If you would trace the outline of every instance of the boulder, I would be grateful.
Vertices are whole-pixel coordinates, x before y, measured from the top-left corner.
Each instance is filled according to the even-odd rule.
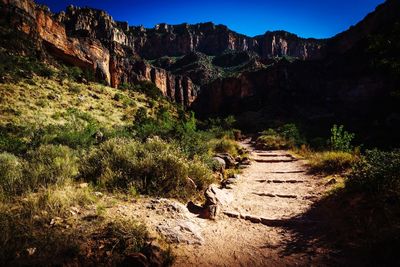
[[[204,243],[204,240],[202,236],[200,226],[196,224],[190,220],[175,220],[168,223],[167,222],[157,226],[157,230],[165,237],[167,241],[174,243],[196,244],[200,245]]]
[[[220,212],[221,208],[221,206],[225,206],[229,204],[229,203],[233,201],[233,197],[232,194],[227,192],[220,189],[214,184],[211,184],[205,192],[205,195],[206,201],[203,207],[205,211],[204,212],[203,217],[206,218],[215,220],[218,216]]]
[[[213,157],[213,159],[216,164],[215,169],[214,167],[214,171],[218,171],[223,172],[225,170],[226,166],[225,160],[219,157]]]
[[[235,160],[230,154],[226,153],[220,153],[216,155],[215,156],[220,158],[224,160],[225,163],[227,168],[230,168],[236,166],[236,162]]]

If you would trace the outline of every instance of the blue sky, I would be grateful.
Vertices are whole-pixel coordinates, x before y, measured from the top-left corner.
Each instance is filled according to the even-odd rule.
[[[53,12],[59,12],[70,4],[77,6],[87,6],[105,10],[113,16],[115,20],[128,21],[130,25],[143,25],[150,28],[158,23],[179,24],[184,22],[195,23],[212,21],[217,24],[224,24],[234,31],[251,36],[259,35],[269,30],[285,30],[296,34],[302,37],[327,38],[345,30],[362,19],[384,0],[265,0],[230,0],[219,1],[215,0],[187,1],[168,0],[162,1],[154,0],[36,0],[36,2],[48,5]]]

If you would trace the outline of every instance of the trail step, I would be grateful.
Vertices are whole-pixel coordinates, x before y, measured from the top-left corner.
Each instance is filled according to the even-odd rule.
[[[265,173],[278,174],[285,174],[300,173],[304,173],[307,171],[303,170],[296,170],[292,171],[277,171],[267,172]]]
[[[253,223],[260,223],[267,226],[274,227],[281,227],[294,225],[298,225],[311,224],[316,223],[316,221],[298,218],[294,218],[273,219],[257,216],[248,214],[242,214],[238,212],[230,211],[223,211],[223,215],[224,214],[229,217],[234,218],[240,219],[247,220]]]
[[[304,183],[304,181],[300,180],[272,180],[260,179],[255,181],[258,181],[256,182],[265,183],[289,183],[293,184],[298,183]]]
[[[262,157],[289,157],[293,158],[294,157],[290,154],[267,154],[259,153],[261,154],[257,154],[257,156]]]
[[[258,158],[254,159],[254,161],[261,163],[275,163],[290,162],[294,162],[299,160],[296,159],[292,159],[294,158],[290,159],[256,159]]]
[[[297,196],[296,195],[282,194],[265,193],[254,192],[253,194],[260,196],[272,197],[287,198],[297,198]]]

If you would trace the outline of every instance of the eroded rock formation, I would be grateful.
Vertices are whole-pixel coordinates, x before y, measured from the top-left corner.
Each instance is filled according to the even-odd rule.
[[[119,27],[124,25],[115,21],[103,11],[91,9],[78,9],[70,7],[64,12],[57,15],[52,14],[46,7],[36,5],[30,0],[1,0],[1,6],[2,22],[7,24],[27,34],[37,41],[40,49],[45,48],[48,53],[64,62],[84,69],[88,69],[95,73],[97,78],[112,86],[116,87],[125,82],[152,81],[162,92],[166,96],[188,107],[194,99],[197,88],[188,77],[174,75],[163,69],[157,68],[147,63],[135,54],[133,45],[129,44],[129,39]]]

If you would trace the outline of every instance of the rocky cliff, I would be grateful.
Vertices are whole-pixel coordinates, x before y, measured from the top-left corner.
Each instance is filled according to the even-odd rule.
[[[194,99],[198,89],[197,85],[203,84],[225,75],[223,70],[214,69],[210,72],[207,66],[200,64],[195,69],[185,70],[175,68],[171,69],[177,76],[159,67],[152,66],[140,58],[154,59],[169,56],[183,56],[195,53],[218,56],[227,51],[254,53],[262,60],[276,57],[289,56],[306,60],[322,58],[324,41],[312,39],[303,39],[285,32],[268,32],[264,35],[252,38],[234,32],[222,25],[215,25],[211,22],[192,25],[187,24],[175,25],[159,24],[152,29],[130,26],[126,23],[114,21],[112,17],[103,11],[89,8],[68,7],[65,12],[54,15],[45,6],[38,6],[31,0],[1,0],[1,10],[4,22],[29,35],[39,43],[53,56],[69,64],[93,71],[98,79],[116,87],[123,83],[147,80],[154,82],[165,95],[183,104],[189,105]],[[262,65],[258,60],[251,60],[244,69],[257,69]],[[192,83],[192,77],[196,82]],[[238,68],[233,71],[242,70]]]
[[[319,59],[322,55],[322,48],[325,41],[313,39],[304,39],[283,31],[275,32],[268,32],[264,35],[253,38],[239,34],[230,30],[225,25],[216,25],[210,22],[192,25],[187,24],[175,25],[160,24],[156,25],[154,29],[147,29],[140,27],[130,27],[126,32],[129,37],[130,43],[134,45],[135,51],[142,56],[146,58],[158,58],[164,56],[180,56],[188,54],[192,52],[200,52],[209,55],[218,55],[228,50],[237,51],[249,51],[258,53],[264,59],[288,55],[286,56],[298,57],[302,59]]]
[[[93,71],[98,79],[116,87],[123,83],[143,81],[151,81],[162,91],[164,95],[188,107],[194,99],[197,88],[188,77],[174,75],[165,70],[152,66],[135,55],[133,47],[128,45],[126,36],[113,19],[103,11],[88,9],[80,9],[68,8],[66,12],[56,15],[52,14],[46,7],[36,5],[30,0],[1,0],[1,23],[14,28],[30,36],[37,44],[37,49],[44,49],[50,55],[68,64]]]

